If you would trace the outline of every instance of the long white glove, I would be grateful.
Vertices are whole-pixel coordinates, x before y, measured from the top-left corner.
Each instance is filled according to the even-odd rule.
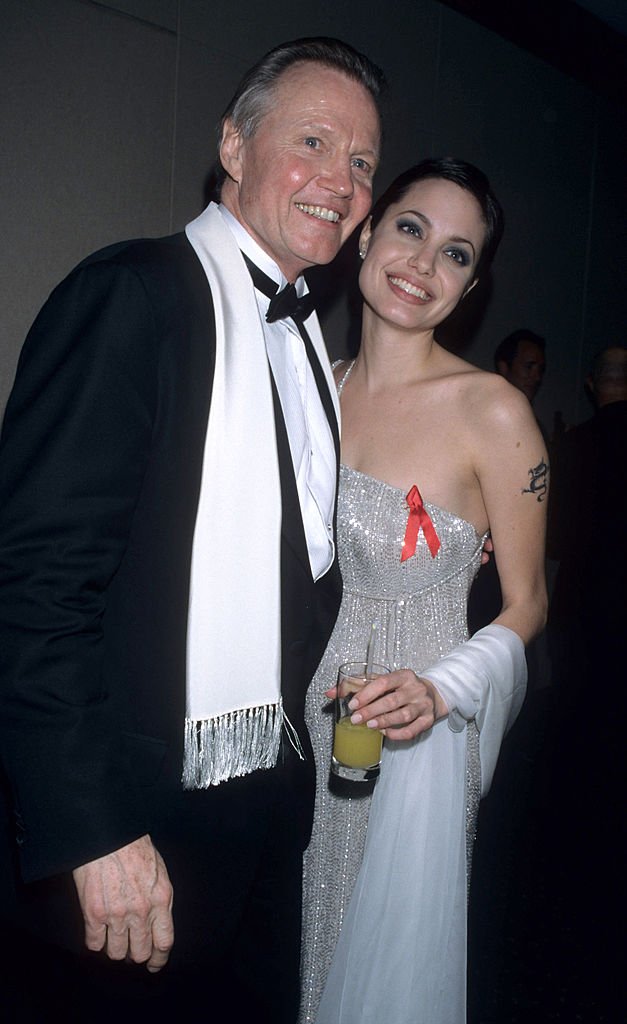
[[[474,719],[479,730],[482,784],[481,796],[485,796],[490,787],[502,740],[519,713],[526,692],[527,672],[524,644],[515,631],[500,625],[489,625],[478,631],[468,642],[457,647],[435,664],[419,674],[435,685],[449,708],[448,726],[457,733],[464,728],[469,720]]]

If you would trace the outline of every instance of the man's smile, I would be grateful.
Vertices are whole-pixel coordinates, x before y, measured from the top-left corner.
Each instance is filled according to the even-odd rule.
[[[342,218],[339,212],[319,205],[312,205],[296,202],[295,205],[299,210],[318,219],[336,223]]]

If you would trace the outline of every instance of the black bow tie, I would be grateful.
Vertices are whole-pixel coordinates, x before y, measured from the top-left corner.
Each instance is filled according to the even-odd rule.
[[[310,316],[314,309],[314,301],[310,293],[299,298],[294,284],[289,284],[279,291],[276,283],[247,258],[245,254],[242,254],[249,270],[255,287],[269,298],[270,302],[266,317],[266,322],[271,323],[291,317],[296,324],[301,324]]]
[[[299,298],[294,284],[290,283],[272,297],[270,303],[266,317],[267,322],[270,323],[291,317],[296,324],[301,324],[310,316],[314,308],[314,302],[310,292]]]

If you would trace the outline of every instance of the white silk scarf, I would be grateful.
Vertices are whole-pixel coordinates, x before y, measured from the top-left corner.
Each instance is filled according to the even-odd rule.
[[[202,788],[276,764],[282,727],[280,631],[280,568],[281,492],[270,375],[261,321],[250,277],[237,244],[214,203],[186,227],[186,234],[203,267],[211,290],[215,313],[216,349],[215,371],[203,462],[200,494],[192,550],[187,649],[187,682],[183,787]]]

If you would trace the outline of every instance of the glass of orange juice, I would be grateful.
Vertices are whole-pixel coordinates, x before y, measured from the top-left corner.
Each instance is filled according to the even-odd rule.
[[[356,725],[351,722],[351,712],[348,705],[354,695],[371,680],[390,671],[387,667],[377,664],[368,667],[365,662],[355,662],[344,663],[339,667],[335,707],[335,719],[333,752],[331,770],[334,775],[353,781],[371,781],[379,775],[382,744],[382,735],[380,730],[369,728],[364,722]]]

